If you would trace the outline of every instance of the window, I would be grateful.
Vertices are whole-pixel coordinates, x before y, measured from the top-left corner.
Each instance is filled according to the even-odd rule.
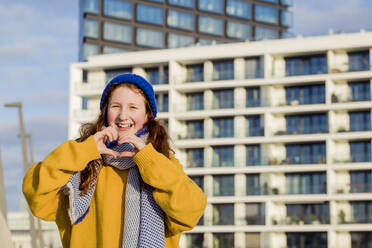
[[[82,81],[83,83],[87,83],[88,81],[88,71],[86,70],[82,70]]]
[[[307,104],[316,104],[325,103],[325,85],[323,84],[321,85],[315,85],[299,86],[295,86],[285,87],[286,95],[286,101],[288,105]]]
[[[371,125],[370,110],[368,111],[363,111],[353,112],[349,112],[350,127],[350,131],[370,131],[371,129]]]
[[[272,24],[278,24],[278,10],[275,8],[256,4],[254,9],[255,11],[255,20],[258,21],[259,21]]]
[[[213,93],[213,108],[215,109],[230,108],[234,108],[234,90],[232,89],[225,89],[223,90],[214,90]]]
[[[278,3],[278,0],[258,0],[258,1],[272,3]]]
[[[349,71],[359,71],[370,70],[370,56],[368,51],[363,51],[361,52],[354,52],[348,53],[349,59]]]
[[[168,67],[166,66],[164,67],[158,67],[150,68],[146,68],[145,71],[146,72],[148,81],[153,85],[164,84],[168,84]]]
[[[362,232],[350,232],[351,240],[351,247],[356,248],[368,248],[372,247],[372,232],[364,231]]]
[[[125,52],[131,52],[131,50],[130,50],[119,48],[108,46],[104,46],[103,49],[103,53],[106,54],[122,53]]]
[[[84,37],[94,38],[98,38],[98,21],[89,19],[84,19],[83,23]]]
[[[199,38],[198,41],[198,43],[202,46],[211,45],[215,43],[216,41],[208,39]]]
[[[213,204],[213,225],[234,225],[234,204]],[[234,247],[232,246],[221,246],[224,247]]]
[[[232,118],[217,118],[213,119],[213,137],[217,138],[222,137],[234,137],[234,119]]]
[[[195,64],[191,65],[186,65],[186,72],[187,74],[186,78],[186,82],[193,82],[204,81],[204,65],[202,64]]]
[[[164,0],[145,0],[148,1],[160,3],[164,2],[162,1]]]
[[[171,33],[168,33],[168,47],[170,48],[174,48],[192,46],[194,43],[194,37],[183,35]]]
[[[372,223],[372,201],[351,201],[350,204],[352,209],[352,213],[353,221],[351,222],[358,223]]]
[[[286,10],[281,10],[281,25],[289,27],[290,26],[292,26],[293,22],[293,17],[292,12],[290,12]]]
[[[213,61],[213,80],[233,80],[234,78],[234,64],[233,60],[220,60],[218,61]]]
[[[261,165],[261,150],[260,145],[246,145],[246,164],[247,166],[256,165]]]
[[[88,102],[89,98],[87,97],[82,97],[82,110],[87,110],[88,108]]]
[[[260,233],[254,233],[248,232],[246,233],[245,234],[245,247],[248,248],[256,248],[261,247],[261,237]]]
[[[195,233],[189,234],[190,233],[186,234],[186,248],[194,248],[203,247],[204,239],[204,234],[202,233]]]
[[[264,60],[262,56],[258,57],[255,57],[245,58],[245,77],[246,79],[257,78],[263,78],[264,76]]]
[[[198,19],[198,28],[199,32],[205,33],[209,34],[222,36],[223,32],[223,21],[220,19],[209,17],[203,16],[199,16]]]
[[[82,54],[82,58],[83,60],[87,60],[88,56],[90,56],[97,55],[98,53],[98,45],[86,43],[83,44]]]
[[[264,27],[256,26],[255,29],[255,35],[254,40],[258,41],[261,40],[267,40],[278,39],[279,37],[278,31],[274,29]]]
[[[223,14],[224,10],[223,4],[223,0],[198,0],[198,9],[201,10],[209,12],[220,13],[218,14]]]
[[[326,157],[326,148],[325,143],[306,143],[302,144],[286,144],[286,152],[287,158],[285,162],[291,164],[302,164],[321,163],[325,163]]]
[[[204,121],[202,120],[189,120],[191,121],[186,121],[187,130],[188,138],[194,139],[197,138],[197,139],[204,138]]]
[[[84,11],[85,13],[89,13],[98,14],[99,10],[99,0],[84,0]]]
[[[326,194],[327,189],[326,188],[326,173],[320,172],[319,173],[315,172],[313,173],[287,173],[286,176],[286,193],[289,194]]]
[[[285,58],[286,68],[286,76],[304,75],[317,74],[322,74],[327,73],[327,59],[325,55],[309,55],[311,56],[293,57],[289,57]]]
[[[246,203],[246,215],[245,217],[246,225],[265,225],[265,204],[263,203]]]
[[[318,223],[325,224],[329,224],[329,205],[327,201],[326,203],[314,204],[286,204],[287,212],[287,216],[291,217],[291,221],[299,225],[299,221],[303,221],[305,225],[306,224],[313,224],[313,222],[318,221]]]
[[[188,93],[186,94],[187,102],[187,110],[203,110],[204,108],[204,96],[203,92],[199,93]]]
[[[292,6],[293,4],[293,0],[280,0],[280,3],[285,6]]]
[[[132,68],[118,68],[114,69],[106,69],[105,71],[106,77],[106,81],[109,81],[110,80],[117,75],[126,73],[130,73],[132,72]]]
[[[129,20],[132,19],[132,4],[129,2],[118,0],[104,0],[104,15],[106,16],[118,18],[125,19]]]
[[[164,17],[163,9],[162,8],[154,7],[146,5],[141,4],[137,4],[137,21],[156,25],[163,25]]]
[[[114,23],[104,22],[103,28],[104,30],[103,34],[103,38],[106,40],[121,42],[127,43],[131,43],[132,39],[131,27],[126,25],[118,24]]]
[[[369,140],[365,141],[357,141],[349,142],[350,146],[350,153],[352,160],[352,162],[370,162],[371,160],[371,141]]]
[[[312,247],[323,248],[327,248],[328,246],[327,236],[327,232],[298,232],[300,233],[292,232],[288,232],[287,234],[286,232],[287,240],[287,247],[305,248]]]
[[[219,248],[234,247],[234,233],[213,233],[213,248]]]
[[[194,8],[194,0],[168,0],[168,4],[173,5],[189,8]]]
[[[248,87],[250,88],[246,88],[246,107],[257,107],[261,106],[260,95],[260,88],[258,87]]]
[[[190,176],[190,177],[195,183],[196,184],[204,191],[204,177],[202,176]]]
[[[159,92],[155,94],[156,104],[157,102],[157,108],[158,112],[168,112],[168,93],[159,93]]]
[[[300,115],[288,115],[284,118],[286,118],[286,134],[304,134],[323,133],[328,132],[328,117],[326,113],[322,114]]]
[[[250,19],[251,17],[251,5],[249,2],[245,2],[240,0],[227,0],[226,9],[226,14],[232,16],[246,19]]]
[[[259,195],[263,194],[262,189],[261,191],[260,179],[260,175],[258,174],[250,174],[246,175],[246,195]]]
[[[352,101],[370,101],[370,82],[368,81],[362,81],[360,82],[350,82],[348,83],[351,90],[351,97]]]
[[[136,44],[140,45],[157,48],[163,48],[164,46],[164,40],[163,33],[159,31],[150,30],[141,28],[137,28]]]
[[[262,136],[264,135],[263,120],[263,116],[247,116],[246,119],[246,136]]]
[[[350,192],[353,193],[372,192],[372,174],[371,170],[367,170],[365,171],[350,171]]]
[[[172,10],[168,10],[167,23],[169,27],[173,27],[188,30],[194,30],[194,16],[193,14],[179,11]]]
[[[234,165],[234,146],[215,146],[217,147],[213,147],[213,159],[212,166],[215,167],[233,167]]]
[[[191,149],[186,149],[187,159],[187,167],[204,167],[204,149],[202,148],[189,148]]]
[[[213,176],[213,195],[216,196],[234,196],[234,175],[217,175]]]
[[[228,21],[227,24],[227,36],[233,38],[244,40],[250,40],[251,34],[251,26],[246,24],[236,22]]]

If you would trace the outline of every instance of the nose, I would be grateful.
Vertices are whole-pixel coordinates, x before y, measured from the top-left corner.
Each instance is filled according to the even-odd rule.
[[[126,108],[121,108],[118,118],[121,120],[126,120],[128,117],[128,112]]]

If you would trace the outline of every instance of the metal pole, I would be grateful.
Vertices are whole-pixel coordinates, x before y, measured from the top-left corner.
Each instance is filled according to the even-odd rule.
[[[20,133],[22,148],[23,161],[24,171],[26,173],[28,169],[28,163],[25,138],[25,133],[23,121],[22,110],[22,103],[20,102],[13,102],[15,103],[10,103],[3,105],[6,107],[16,107],[18,108],[19,120],[20,129]],[[34,219],[31,213],[31,211],[29,211],[30,232],[31,240],[31,247],[33,248],[37,248],[37,243],[36,236]]]
[[[5,192],[4,181],[2,165],[1,156],[1,151],[0,154],[0,210],[1,214],[3,214],[4,219],[7,223],[7,212],[6,199]]]
[[[44,246],[43,233],[40,219],[38,217],[37,219],[37,227],[36,231],[37,235],[37,238],[39,242],[39,247],[43,248]],[[25,135],[27,139],[28,137],[29,144],[30,162],[29,168],[30,167],[34,164],[33,150],[32,143],[32,141],[31,134],[29,133],[25,134]]]

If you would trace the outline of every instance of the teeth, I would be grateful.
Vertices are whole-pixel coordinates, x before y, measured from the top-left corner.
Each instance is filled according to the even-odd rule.
[[[133,125],[129,123],[125,123],[127,124],[118,124],[119,129],[120,128],[125,128],[130,127]]]

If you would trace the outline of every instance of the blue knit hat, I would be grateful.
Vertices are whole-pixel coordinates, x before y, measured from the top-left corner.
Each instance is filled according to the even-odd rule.
[[[157,109],[154,91],[152,86],[147,80],[140,76],[135,74],[128,73],[126,74],[121,74],[116,76],[109,81],[103,91],[101,98],[100,105],[100,109],[102,110],[104,103],[108,100],[108,96],[109,96],[111,92],[110,85],[115,84],[126,83],[130,83],[135,85],[142,90],[146,97],[149,103],[153,113],[154,118],[156,117],[157,113]]]

